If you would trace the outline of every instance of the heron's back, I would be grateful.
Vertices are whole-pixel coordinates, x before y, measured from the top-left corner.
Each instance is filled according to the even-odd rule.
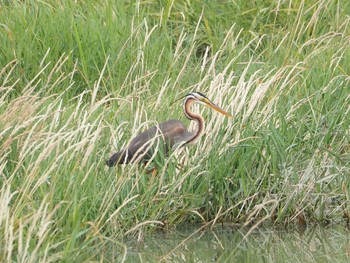
[[[119,164],[126,164],[131,162],[148,161],[153,155],[155,150],[160,151],[158,150],[164,151],[165,156],[173,146],[181,143],[188,140],[186,139],[191,136],[191,134],[182,122],[178,120],[168,120],[168,121],[160,123],[141,133],[134,138],[129,144],[129,145],[113,155],[111,157],[106,163],[109,166],[113,166]]]

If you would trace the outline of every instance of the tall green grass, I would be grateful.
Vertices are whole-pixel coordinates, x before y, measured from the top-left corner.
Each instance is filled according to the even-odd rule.
[[[209,227],[221,222],[257,226],[265,221],[277,224],[349,221],[349,56],[349,4],[344,1],[321,0],[316,3],[305,1],[255,1],[254,5],[246,1],[217,3],[213,1],[106,1],[102,3],[61,1],[21,2],[6,2],[0,9],[1,54],[0,89],[0,238],[0,260],[5,261],[103,260],[127,254],[122,237],[133,235],[142,241],[144,234],[153,229],[171,227],[183,223],[199,223]],[[206,133],[196,145],[176,151],[158,163],[158,174],[146,175],[147,166],[131,165],[109,169],[103,164],[111,154],[127,144],[136,134],[157,123],[172,118],[182,119],[193,129],[195,125],[185,120],[179,103],[171,103],[194,89],[203,93],[236,117],[232,120],[196,106],[206,119]]]

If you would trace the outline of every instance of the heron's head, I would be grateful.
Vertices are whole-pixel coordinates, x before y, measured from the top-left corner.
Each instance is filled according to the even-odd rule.
[[[192,92],[184,97],[185,101],[189,99],[191,99],[198,103],[206,106],[228,117],[234,117],[228,113],[218,106],[212,102],[203,94],[199,92]]]

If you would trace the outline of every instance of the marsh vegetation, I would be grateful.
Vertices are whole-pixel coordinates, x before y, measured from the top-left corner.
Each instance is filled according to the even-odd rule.
[[[349,224],[350,124],[349,112],[350,86],[350,2],[338,0],[294,1],[47,1],[0,1],[0,257],[0,261],[45,262],[61,260],[104,260],[112,249],[118,253],[126,253],[123,237],[132,236],[141,241],[145,234],[160,228],[166,230],[182,223],[210,227],[223,222],[253,228],[265,223],[276,225],[327,223]],[[206,119],[206,132],[197,145],[174,152],[166,159],[158,160],[160,167],[155,177],[146,174],[147,166],[131,165],[110,169],[104,165],[110,155],[127,144],[136,134],[157,123],[172,118],[181,119],[193,129],[193,123],[186,122],[180,105],[172,102],[192,91],[199,91],[233,115],[231,120],[202,108],[196,108]]]

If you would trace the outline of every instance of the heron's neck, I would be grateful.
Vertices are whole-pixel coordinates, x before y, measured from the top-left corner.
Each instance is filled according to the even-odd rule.
[[[190,139],[189,138],[185,144],[191,144],[196,142],[201,136],[204,129],[204,120],[202,116],[191,111],[191,106],[195,101],[194,99],[190,98],[189,98],[185,100],[184,105],[184,112],[187,118],[191,120],[195,120],[197,122],[197,126],[195,131],[192,133],[193,135]]]

